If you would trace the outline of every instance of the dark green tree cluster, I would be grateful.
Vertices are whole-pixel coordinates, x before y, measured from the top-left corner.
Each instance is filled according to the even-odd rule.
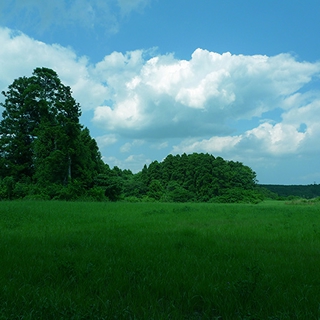
[[[186,202],[194,201],[201,202],[258,202],[262,200],[262,196],[257,187],[256,174],[252,169],[239,162],[227,161],[220,157],[215,157],[209,154],[202,154],[194,153],[189,155],[185,154],[179,155],[168,155],[162,162],[154,161],[148,167],[145,165],[142,171],[131,177],[127,175],[127,180],[124,184],[125,197],[151,199],[159,201]]]
[[[267,190],[272,197],[273,198],[279,200],[285,200],[288,198],[303,198],[310,199],[315,198],[320,196],[320,184],[319,184],[313,183],[315,184],[303,185],[261,185],[261,187]]]
[[[72,96],[70,87],[63,85],[55,71],[47,68],[36,68],[31,77],[22,77],[17,79],[9,86],[7,91],[2,93],[5,97],[5,102],[0,104],[4,109],[0,126],[0,198],[7,199],[30,197],[57,198],[62,199],[73,199],[91,192],[93,188],[98,187],[95,183],[97,176],[107,171],[100,154],[96,141],[91,137],[88,129],[82,127],[78,120],[81,114],[79,105]],[[99,190],[100,194],[104,192]]]

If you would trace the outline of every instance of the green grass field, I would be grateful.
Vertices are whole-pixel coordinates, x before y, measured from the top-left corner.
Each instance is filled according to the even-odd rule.
[[[45,202],[22,201],[18,202],[0,202],[0,319],[211,319],[320,319],[320,205],[289,205],[282,203],[262,203],[258,205],[179,204],[157,203],[123,203]]]

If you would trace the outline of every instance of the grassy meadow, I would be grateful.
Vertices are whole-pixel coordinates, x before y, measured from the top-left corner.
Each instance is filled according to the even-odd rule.
[[[220,319],[320,319],[320,205],[292,204],[265,202],[257,205],[193,203],[111,203],[24,201],[0,202],[0,319]]]

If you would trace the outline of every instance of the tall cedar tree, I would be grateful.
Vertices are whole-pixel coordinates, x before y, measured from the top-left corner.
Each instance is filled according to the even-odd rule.
[[[31,77],[22,77],[17,79],[9,86],[8,91],[2,93],[5,97],[5,102],[0,104],[5,108],[0,126],[0,152],[2,168],[0,173],[2,177],[11,176],[17,181],[28,179],[44,185],[50,183],[66,184],[73,176],[93,181],[89,174],[84,174],[84,171],[92,169],[99,170],[102,166],[102,161],[96,144],[90,136],[88,129],[82,130],[79,120],[81,113],[79,105],[72,96],[70,87],[63,85],[55,71],[47,68],[36,68]],[[86,180],[84,184],[90,184]]]

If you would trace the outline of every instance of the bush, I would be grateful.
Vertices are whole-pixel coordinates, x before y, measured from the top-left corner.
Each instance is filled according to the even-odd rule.
[[[82,197],[85,193],[85,191],[81,183],[80,183],[76,180],[73,181],[68,183],[67,186],[61,187],[60,188],[57,192],[53,199],[58,200],[65,200],[67,201],[76,200]]]
[[[97,201],[102,201],[106,200],[105,194],[105,190],[103,188],[99,187],[93,187],[87,191],[87,195],[89,199]]]
[[[38,200],[50,200],[50,197],[48,195],[44,194],[29,194],[31,195],[27,195],[22,199],[27,200],[31,200],[29,201]]]
[[[14,177],[8,176],[1,181],[1,189],[0,191],[2,200],[3,199],[9,199],[9,200],[13,198],[13,192],[15,185]]]
[[[160,181],[158,180],[152,180],[149,186],[149,189],[147,193],[147,196],[156,200],[160,200],[163,195],[164,189]]]
[[[124,201],[133,203],[138,202],[139,202],[142,200],[137,197],[133,196],[128,196],[130,197],[126,197],[124,200]]]
[[[264,198],[262,194],[255,190],[244,190],[240,188],[235,188],[231,189],[228,189],[224,191],[222,195],[215,197],[213,197],[210,201],[210,202],[219,203],[252,203],[256,204],[262,201],[263,201]]]
[[[148,196],[144,196],[141,198],[141,202],[154,202],[157,201],[153,198]]]
[[[166,187],[166,191],[162,198],[163,201],[174,202],[193,202],[195,198],[195,194],[191,191],[188,190],[181,186],[178,182],[174,181],[170,181]]]
[[[24,183],[18,182],[17,182],[14,187],[12,194],[13,194],[13,198],[17,199],[21,199],[26,197],[30,192],[32,189],[30,185]]]

